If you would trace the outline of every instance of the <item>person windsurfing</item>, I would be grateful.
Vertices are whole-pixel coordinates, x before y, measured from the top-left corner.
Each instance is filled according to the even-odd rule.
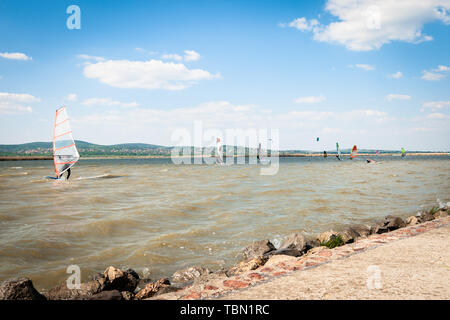
[[[222,147],[221,141],[219,137],[217,137],[216,142],[216,163],[221,164],[223,164],[223,145]]]
[[[336,146],[337,152],[336,156],[339,161],[341,160],[341,155],[338,142],[336,142]]]
[[[259,161],[260,163],[261,159],[260,157],[261,153],[261,143],[259,143],[257,157],[257,161]]]
[[[357,147],[358,146],[354,145],[350,154],[350,159],[353,160],[353,158],[357,157],[358,154]]]
[[[66,171],[67,173],[66,181],[68,180],[71,173],[70,168],[78,161],[80,157],[73,138],[68,116],[67,114],[66,107],[63,107],[56,110],[53,134],[53,158],[56,177],[47,177],[51,179],[61,179]]]

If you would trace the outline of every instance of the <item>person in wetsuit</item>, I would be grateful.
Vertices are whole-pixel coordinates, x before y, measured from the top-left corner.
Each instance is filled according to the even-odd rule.
[[[71,171],[70,167],[66,172],[67,172],[67,175],[66,180],[68,180],[70,176],[71,172]],[[61,179],[64,173],[60,174],[62,175],[59,175],[58,179]]]

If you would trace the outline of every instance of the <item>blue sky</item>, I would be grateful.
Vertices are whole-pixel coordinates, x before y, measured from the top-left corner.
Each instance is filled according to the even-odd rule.
[[[280,129],[280,149],[333,149],[337,140],[344,149],[356,144],[361,148],[424,150],[450,150],[450,92],[449,88],[450,66],[450,0],[429,0],[426,5],[420,1],[339,0],[319,1],[91,1],[6,1],[0,2],[0,143],[17,143],[51,140],[54,112],[58,106],[67,105],[75,138],[101,144],[136,142],[173,145],[172,132],[181,128],[192,130],[194,121],[202,121],[203,127],[222,131],[235,128]],[[65,24],[70,15],[65,11],[69,5],[78,5],[81,12],[81,28],[70,30]]]

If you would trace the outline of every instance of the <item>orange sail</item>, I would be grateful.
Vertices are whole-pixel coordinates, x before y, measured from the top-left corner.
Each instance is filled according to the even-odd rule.
[[[357,157],[358,153],[357,147],[358,146],[354,145],[351,152],[350,157],[352,159],[356,157]]]

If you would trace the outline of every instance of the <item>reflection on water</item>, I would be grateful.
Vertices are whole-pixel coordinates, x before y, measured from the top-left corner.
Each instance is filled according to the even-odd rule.
[[[310,236],[331,228],[337,230],[351,224],[368,222],[388,214],[407,216],[436,204],[438,199],[443,202],[450,201],[450,157],[410,157],[403,159],[396,157],[379,157],[380,163],[368,165],[362,157],[357,161],[316,158],[281,158],[279,173],[273,176],[262,176],[257,165],[216,166],[212,165],[173,165],[169,159],[140,159],[82,160],[74,167],[69,181],[55,181],[44,179],[52,170],[52,161],[20,161],[0,162],[0,280],[20,276],[30,276],[38,288],[48,288],[66,280],[66,266],[73,264],[81,266],[83,281],[95,272],[102,272],[107,266],[130,267],[141,273],[148,267],[152,278],[171,275],[176,270],[193,265],[203,265],[215,270],[224,264],[228,266],[237,261],[242,248],[252,241],[268,238],[278,243],[281,238],[292,232],[303,232]]]

